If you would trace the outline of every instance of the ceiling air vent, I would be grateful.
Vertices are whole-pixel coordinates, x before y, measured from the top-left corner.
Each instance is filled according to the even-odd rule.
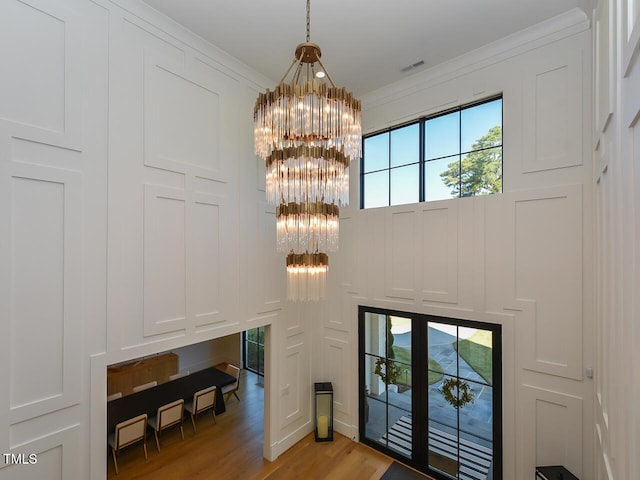
[[[421,60],[417,62],[410,65],[406,66],[401,69],[402,72],[406,72],[411,70],[412,69],[419,67],[425,64],[424,60]]]

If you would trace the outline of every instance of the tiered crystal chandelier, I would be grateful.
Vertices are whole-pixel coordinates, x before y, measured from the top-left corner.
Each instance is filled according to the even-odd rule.
[[[321,51],[318,45],[310,42],[310,0],[307,0],[306,42],[297,46],[293,62],[275,89],[259,95],[254,110],[254,129],[255,151],[266,163],[266,178],[267,200],[277,206],[277,249],[287,253],[288,298],[292,300],[317,300],[324,297],[328,264],[328,252],[338,250],[339,208],[349,203],[349,164],[352,159],[359,159],[361,154],[361,105],[350,92],[336,86],[320,60]]]

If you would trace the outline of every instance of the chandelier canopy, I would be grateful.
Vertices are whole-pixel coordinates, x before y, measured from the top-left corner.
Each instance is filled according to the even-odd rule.
[[[307,0],[307,40],[296,47],[294,59],[282,79],[275,88],[259,95],[254,108],[254,135],[255,153],[265,161],[267,200],[276,206],[278,250],[288,253],[287,261],[288,297],[293,300],[316,300],[324,297],[328,258],[326,252],[338,250],[339,208],[349,204],[349,163],[361,157],[361,104],[349,91],[336,86],[322,63],[320,46],[310,42],[310,0]]]

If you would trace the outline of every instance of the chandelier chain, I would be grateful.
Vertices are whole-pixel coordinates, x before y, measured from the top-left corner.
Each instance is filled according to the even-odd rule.
[[[310,43],[310,0],[307,0],[306,5],[306,41]]]

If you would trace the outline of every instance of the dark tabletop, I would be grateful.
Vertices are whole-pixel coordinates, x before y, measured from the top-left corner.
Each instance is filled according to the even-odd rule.
[[[114,431],[116,425],[121,422],[145,413],[151,416],[155,415],[159,407],[180,399],[187,401],[192,400],[194,393],[205,388],[215,385],[217,389],[215,413],[219,414],[225,412],[225,406],[221,388],[236,381],[234,377],[214,367],[210,367],[142,391],[125,396],[107,403],[107,432]]]
[[[570,472],[563,466],[538,466],[536,468],[537,478],[541,478],[545,480],[580,480]]]

